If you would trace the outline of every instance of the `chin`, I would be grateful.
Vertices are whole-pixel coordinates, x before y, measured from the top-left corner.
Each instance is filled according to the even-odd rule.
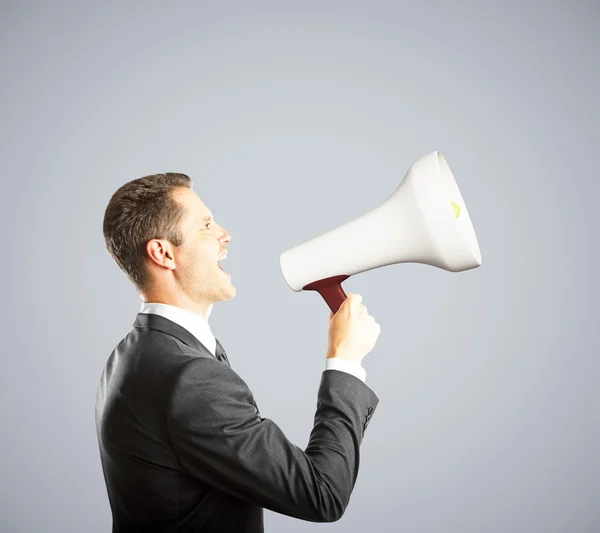
[[[225,301],[233,298],[237,292],[235,286],[234,286],[230,283],[228,287],[224,290],[223,290],[221,294],[223,296],[221,301]]]

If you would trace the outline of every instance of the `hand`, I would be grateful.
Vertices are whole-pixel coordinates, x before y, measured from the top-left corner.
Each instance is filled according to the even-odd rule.
[[[360,363],[365,355],[372,350],[380,333],[380,326],[367,312],[367,308],[361,304],[362,296],[355,294],[349,293],[335,315],[330,311],[329,318],[329,326],[327,358],[340,358]]]

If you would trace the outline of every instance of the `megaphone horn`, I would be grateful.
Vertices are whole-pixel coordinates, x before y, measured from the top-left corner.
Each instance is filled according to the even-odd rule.
[[[456,272],[472,269],[482,264],[478,242],[465,204],[452,173],[444,157],[438,150],[414,162],[401,183],[390,197],[378,207],[358,218],[283,252],[280,257],[280,265],[285,282],[293,291],[312,290],[319,292],[334,314],[347,297],[340,283],[352,275],[387,265],[406,262],[421,263]]]

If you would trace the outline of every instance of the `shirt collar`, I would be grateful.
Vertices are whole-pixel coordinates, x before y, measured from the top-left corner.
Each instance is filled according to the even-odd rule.
[[[152,313],[160,315],[176,323],[184,328],[194,335],[200,342],[210,350],[214,356],[216,352],[216,340],[210,329],[208,322],[201,316],[185,309],[168,304],[152,302],[142,302],[139,313]]]

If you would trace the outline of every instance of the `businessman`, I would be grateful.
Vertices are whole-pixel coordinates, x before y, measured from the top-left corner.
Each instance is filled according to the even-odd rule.
[[[131,330],[113,349],[102,373],[96,399],[96,425],[101,462],[113,519],[112,533],[187,532],[262,533],[264,508],[309,522],[333,522],[343,517],[358,475],[360,445],[379,399],[366,384],[361,359],[372,350],[379,334],[379,325],[368,314],[360,296],[350,293],[336,314],[329,313],[328,349],[318,391],[314,424],[306,450],[291,443],[274,421],[262,417],[249,387],[231,366],[222,344],[212,335],[208,321],[214,302],[229,300],[237,293],[230,276],[220,266],[231,237],[194,192],[188,175],[169,173],[146,176],[126,183],[113,194],[104,214],[103,231],[107,250],[144,300]],[[244,357],[260,357],[260,349],[248,345]]]

